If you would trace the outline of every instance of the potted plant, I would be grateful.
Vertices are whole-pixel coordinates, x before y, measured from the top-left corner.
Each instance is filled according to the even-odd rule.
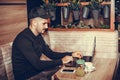
[[[70,14],[70,9],[69,5],[67,6],[63,6],[61,7],[62,11],[63,19],[64,21],[68,21]],[[68,3],[70,1],[68,0],[62,0],[62,3]]]
[[[118,0],[116,0],[115,3],[115,13],[116,21],[119,22],[120,22],[120,5],[119,7],[120,1]]]
[[[110,9],[109,5],[104,5],[103,8],[103,18],[108,19],[110,16]]]
[[[92,11],[92,15],[95,20],[97,20],[99,18],[99,14],[101,9],[101,2],[103,1],[97,0],[91,0],[90,4],[89,5],[89,6]]]
[[[88,5],[84,6],[83,5],[82,12],[82,17],[83,19],[87,19],[89,15],[90,11],[90,7],[89,9]]]
[[[74,22],[78,21],[77,22],[80,20],[80,4],[79,0],[74,0],[70,2],[70,7],[72,11],[73,21]]]
[[[99,24],[100,26],[99,22],[99,18],[101,11],[102,4],[101,6],[102,1],[100,0],[91,0],[88,6],[90,7],[92,16],[94,21],[94,23],[93,24],[97,27],[95,28],[99,28]]]
[[[44,10],[45,8],[47,12],[48,10],[48,14],[50,14],[52,16],[51,19],[53,21],[57,20],[56,19],[56,9],[55,0],[48,0],[47,4],[45,1],[46,0],[42,0],[44,1],[43,8],[44,6]]]

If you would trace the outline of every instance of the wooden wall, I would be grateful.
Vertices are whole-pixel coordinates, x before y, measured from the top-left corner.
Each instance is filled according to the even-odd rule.
[[[26,0],[0,0],[0,3],[26,3]]]
[[[3,43],[7,43],[13,41],[17,34],[26,27],[27,27],[27,9],[26,0],[0,0],[0,45],[5,44]]]

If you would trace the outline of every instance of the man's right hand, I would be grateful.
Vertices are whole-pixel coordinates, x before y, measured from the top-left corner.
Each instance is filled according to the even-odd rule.
[[[73,57],[71,56],[66,56],[62,58],[63,65],[64,64],[65,64],[71,61],[73,61]]]

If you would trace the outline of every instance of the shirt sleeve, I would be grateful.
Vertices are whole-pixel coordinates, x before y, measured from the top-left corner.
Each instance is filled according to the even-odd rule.
[[[51,49],[50,48],[45,42],[42,37],[42,40],[39,42],[42,42],[43,46],[43,52],[45,55],[51,59],[57,60],[55,59],[60,59],[67,55],[71,56],[72,54],[72,52],[56,52]]]
[[[43,53],[48,57],[51,59],[57,60],[55,59],[60,59],[67,55],[70,56],[72,55],[72,52],[54,52],[54,51],[50,49],[48,45],[44,45],[44,51],[43,49],[44,52]]]

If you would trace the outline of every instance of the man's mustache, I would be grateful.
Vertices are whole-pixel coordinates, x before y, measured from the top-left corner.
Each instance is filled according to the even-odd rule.
[[[45,31],[46,33],[48,30],[48,28],[44,29]]]

